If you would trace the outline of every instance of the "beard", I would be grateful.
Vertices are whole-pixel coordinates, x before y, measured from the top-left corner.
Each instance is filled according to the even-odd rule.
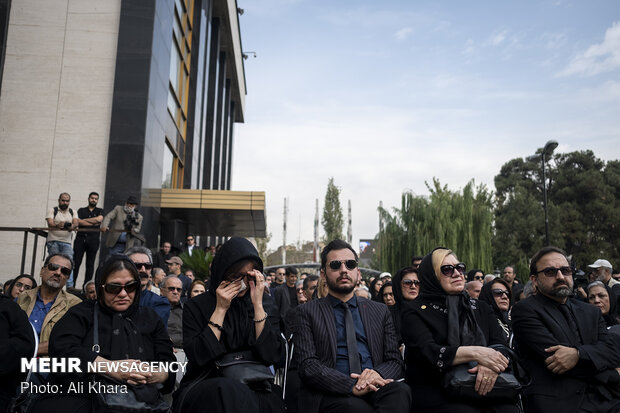
[[[549,290],[550,291],[545,291],[548,295],[559,298],[566,298],[572,295],[572,286],[568,282],[560,281],[556,281]]]
[[[355,288],[355,284],[351,278],[347,277],[351,281],[351,285],[338,285],[338,281],[344,277],[339,276],[335,281],[326,276],[326,283],[330,291],[332,291],[341,294],[347,294],[352,292]]]
[[[95,208],[97,204],[97,202],[89,202],[89,205],[91,208]]]
[[[68,206],[68,204],[60,204],[59,207],[59,209],[63,211],[67,210]]]
[[[50,278],[44,281],[44,283],[49,287],[52,289],[60,289],[62,286],[60,281],[58,281],[54,280]]]

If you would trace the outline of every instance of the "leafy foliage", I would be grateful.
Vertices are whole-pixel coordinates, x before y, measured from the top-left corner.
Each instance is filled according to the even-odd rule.
[[[332,176],[329,180],[325,197],[323,214],[321,223],[325,232],[325,241],[328,242],[335,239],[343,239],[343,215],[339,199],[340,189],[334,184],[334,180]]]
[[[190,269],[193,271],[196,278],[204,281],[209,279],[210,275],[210,267],[213,260],[213,256],[211,253],[195,247],[191,256],[186,252],[181,253],[179,256],[183,261],[183,271]]]
[[[403,192],[400,209],[395,208],[391,214],[383,208],[379,208],[380,216],[384,223],[383,229],[379,234],[379,260],[382,269],[395,273],[398,269],[409,264],[413,255],[424,255],[437,246],[445,246],[455,251],[459,258],[471,268],[491,269],[492,263],[491,237],[492,233],[492,214],[491,194],[483,184],[475,189],[473,180],[469,182],[461,192],[450,191],[446,186],[441,186],[438,180],[433,179],[433,186],[427,186],[431,194],[428,198],[414,195],[409,192]]]

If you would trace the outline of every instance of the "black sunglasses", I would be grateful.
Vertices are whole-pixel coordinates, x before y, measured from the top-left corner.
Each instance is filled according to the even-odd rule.
[[[70,276],[70,275],[72,271],[70,268],[66,267],[53,263],[51,263],[51,262],[47,264],[47,269],[50,271],[54,272],[60,269],[61,273],[66,276]]]
[[[107,283],[103,285],[104,291],[110,294],[116,295],[120,293],[124,289],[128,294],[136,291],[139,285],[139,281],[133,281],[123,285],[114,283]]]
[[[143,266],[145,270],[149,270],[153,268],[153,264],[148,262],[141,263],[137,262],[134,262],[135,267],[139,270]]]
[[[500,297],[505,294],[508,299],[510,297],[510,293],[508,290],[496,289],[492,289],[491,291],[494,296],[496,297]]]
[[[168,286],[170,287],[166,287],[169,292],[173,292],[176,291],[180,293],[181,293],[183,289],[182,287],[178,287]]]
[[[474,280],[483,280],[484,278],[484,276],[474,276]]]
[[[443,275],[447,277],[454,277],[455,271],[456,273],[457,271],[458,275],[462,275],[465,273],[466,267],[464,263],[459,263],[455,265],[444,265],[440,267],[440,270]]]
[[[563,276],[571,276],[573,275],[573,271],[571,267],[565,266],[557,268],[553,267],[548,267],[536,272],[536,274],[542,273],[547,277],[552,278],[550,277],[555,277],[557,276],[557,272],[560,271]]]
[[[350,259],[352,260],[334,260],[329,262],[329,267],[333,270],[339,270],[341,267],[342,263],[344,263],[347,269],[352,270],[356,268],[358,264],[356,260]]]
[[[407,280],[402,280],[401,283],[404,287],[410,288],[414,285],[417,287],[420,283],[420,281],[418,280],[405,279]]]

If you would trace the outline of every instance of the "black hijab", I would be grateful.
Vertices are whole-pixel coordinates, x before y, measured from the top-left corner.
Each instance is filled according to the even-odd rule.
[[[490,305],[493,309],[495,316],[502,322],[507,325],[509,324],[508,311],[503,311],[498,307],[493,295],[492,290],[492,285],[496,283],[502,284],[509,293],[508,297],[509,303],[509,310],[512,306],[512,294],[511,289],[507,282],[500,278],[496,278],[491,282],[484,284],[482,288],[478,299]]]
[[[440,262],[440,257],[444,257],[455,253],[444,247],[437,247],[430,253],[424,257],[418,270],[418,277],[420,281],[420,293],[419,298],[433,304],[448,309],[448,345],[453,346],[468,346],[473,345],[486,346],[486,340],[482,332],[478,326],[474,316],[472,302],[464,290],[456,294],[447,294],[441,285],[438,277],[444,276],[440,274],[436,274],[435,267],[439,268]]]
[[[378,276],[377,278],[373,279],[373,280],[370,284],[370,288],[371,300],[379,302],[383,302],[380,296],[379,297],[379,292],[376,292],[375,289],[376,283],[381,280]]]
[[[110,356],[112,360],[131,358],[140,359],[143,345],[141,335],[136,325],[136,318],[139,307],[140,295],[141,290],[139,273],[132,261],[126,255],[113,255],[96,271],[95,282],[97,293],[97,301],[95,305],[98,309],[98,316],[100,344],[103,350],[106,343],[111,343]],[[116,271],[128,270],[138,284],[133,301],[127,310],[119,312],[107,306],[104,299],[104,291],[103,286],[110,275]]]
[[[591,287],[596,286],[603,286],[606,290],[609,296],[609,302],[610,306],[609,310],[607,314],[602,315],[608,328],[618,324],[618,300],[617,296],[611,288],[603,283],[599,281],[599,283],[588,285],[586,293],[589,297],[589,291]]]
[[[215,309],[216,303],[216,289],[235,265],[247,260],[253,262],[256,269],[263,272],[263,263],[255,247],[246,238],[234,237],[224,243],[216,253],[212,263],[208,292],[200,296],[206,296],[201,301],[206,302],[206,307],[207,314],[211,314]],[[254,340],[254,312],[249,290],[244,296],[233,299],[224,319],[222,339],[229,349],[237,349]],[[250,287],[245,280],[248,291]]]

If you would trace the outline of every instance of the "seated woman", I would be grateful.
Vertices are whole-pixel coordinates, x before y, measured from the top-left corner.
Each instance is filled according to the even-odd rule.
[[[389,282],[384,283],[379,291],[380,302],[384,303],[385,304],[389,307],[391,307],[395,305],[394,295],[392,281],[387,281]]]
[[[504,333],[506,340],[509,341],[511,330],[509,323],[509,311],[512,306],[512,296],[510,287],[504,279],[497,278],[491,283],[484,284],[478,299],[488,304],[492,307],[494,314],[498,324]]]
[[[403,344],[401,332],[401,322],[403,306],[407,303],[412,301],[419,295],[420,287],[420,282],[417,274],[417,270],[412,267],[403,267],[397,272],[392,281],[395,305],[389,309],[392,314],[398,342],[399,346]]]
[[[22,274],[13,279],[10,284],[7,290],[6,295],[15,300],[21,292],[29,290],[37,287],[37,283],[31,275],[27,274]]]
[[[484,400],[463,400],[450,398],[445,394],[442,384],[445,374],[454,366],[471,362],[478,363],[469,372],[477,375],[475,390],[483,396],[490,392],[499,374],[505,370],[508,364],[507,358],[499,352],[486,346],[494,344],[506,344],[503,334],[497,323],[489,306],[471,299],[464,293],[465,265],[459,262],[455,254],[446,248],[436,248],[422,260],[418,274],[421,284],[420,295],[404,308],[402,320],[402,333],[406,348],[406,382],[411,386],[414,411],[427,412],[518,412],[517,406]]]
[[[140,285],[139,273],[131,260],[123,255],[113,255],[97,270],[95,281],[97,292],[97,300],[87,300],[71,308],[53,328],[49,342],[49,357],[76,357],[80,359],[82,373],[63,373],[51,374],[50,378],[67,390],[78,382],[86,382],[83,388],[88,389],[88,382],[91,378],[87,371],[87,362],[96,362],[98,366],[106,366],[101,374],[109,377],[133,389],[137,399],[145,402],[150,401],[157,402],[161,394],[172,391],[175,374],[165,372],[139,372],[134,369],[118,369],[114,372],[113,363],[125,361],[136,367],[141,362],[169,362],[176,361],[170,340],[162,320],[150,307],[139,307]],[[62,394],[43,399],[37,403],[35,411],[56,411],[91,412],[94,394],[85,390],[71,393],[67,391]],[[94,315],[97,315],[99,352],[94,351]]]
[[[588,285],[586,293],[587,291],[588,302],[593,305],[594,305],[600,309],[607,326],[610,327],[618,324],[617,297],[610,287],[604,285],[602,281],[594,281]]]
[[[244,238],[232,237],[218,250],[212,263],[210,284],[207,292],[191,299],[185,305],[183,315],[183,344],[189,363],[180,388],[174,395],[173,412],[204,412],[207,405],[210,412],[281,412],[285,410],[281,396],[269,379],[247,385],[234,379],[222,376],[215,362],[229,352],[251,351],[256,360],[267,366],[279,362],[284,343],[280,337],[278,312],[273,301],[264,288],[263,264],[254,246]]]
[[[383,284],[383,282],[380,278],[376,277],[370,284],[370,286],[371,300],[379,302],[383,302],[380,296],[379,297],[379,292]]]
[[[205,292],[206,290],[205,284],[203,281],[199,280],[194,280],[191,285],[190,290],[190,298],[192,298]]]

